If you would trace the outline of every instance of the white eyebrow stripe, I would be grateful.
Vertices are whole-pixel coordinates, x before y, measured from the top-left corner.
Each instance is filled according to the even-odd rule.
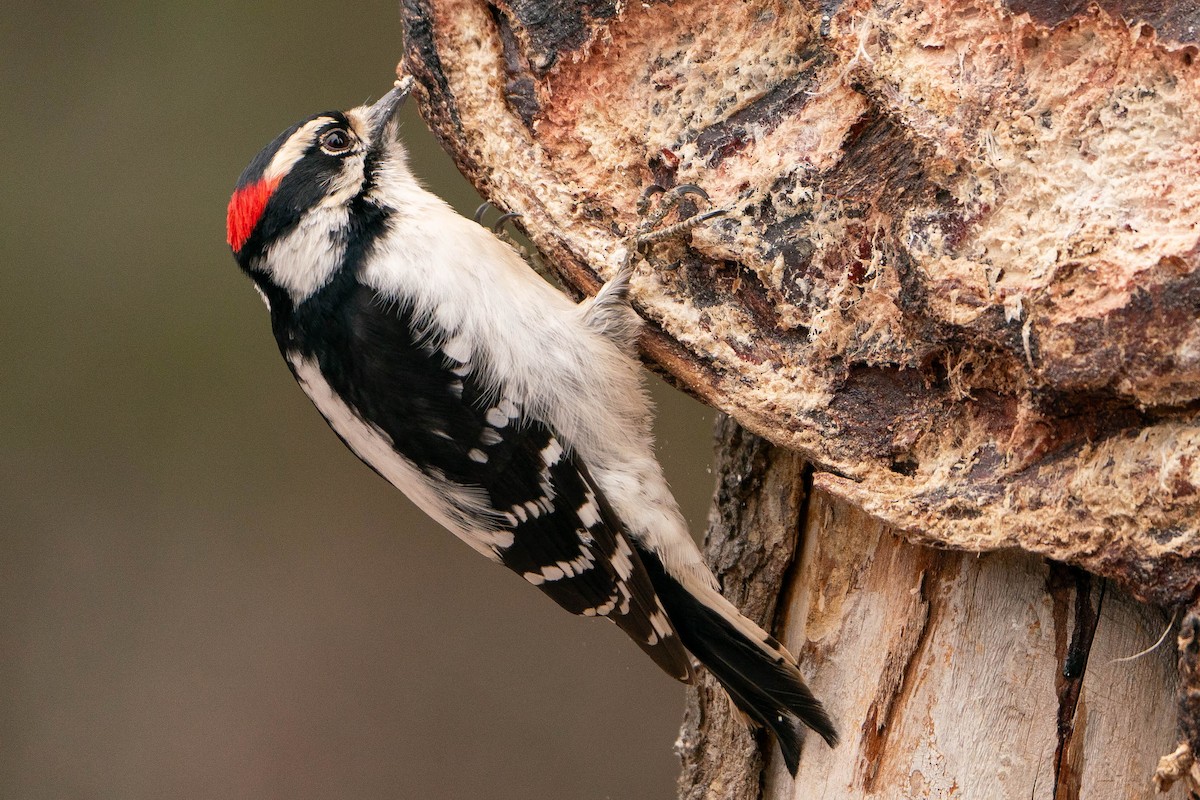
[[[269,181],[281,178],[289,172],[302,157],[314,141],[317,130],[334,121],[331,117],[322,116],[309,121],[299,128],[277,151],[263,174],[263,178]]]
[[[360,141],[367,142],[370,137],[370,128],[369,119],[366,111],[366,107],[361,107],[345,112],[346,116],[350,123],[352,131]]]

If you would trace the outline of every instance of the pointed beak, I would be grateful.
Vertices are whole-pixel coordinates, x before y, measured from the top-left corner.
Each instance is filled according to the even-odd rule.
[[[374,104],[368,110],[373,141],[377,143],[389,139],[396,138],[398,114],[410,92],[415,80],[410,75],[398,80],[394,88],[382,97]]]

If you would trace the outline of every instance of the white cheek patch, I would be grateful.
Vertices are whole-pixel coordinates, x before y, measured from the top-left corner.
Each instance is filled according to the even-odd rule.
[[[270,275],[274,283],[288,291],[294,303],[298,305],[321,289],[342,265],[346,250],[344,231],[349,226],[349,210],[343,206],[338,208],[316,208],[305,213],[296,227],[272,243],[265,254],[262,266]]]

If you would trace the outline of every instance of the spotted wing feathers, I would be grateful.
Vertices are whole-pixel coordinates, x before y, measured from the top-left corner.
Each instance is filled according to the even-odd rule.
[[[452,331],[439,331],[404,307],[385,302],[368,286],[352,285],[309,339],[294,336],[289,343],[303,360],[320,364],[322,375],[343,402],[388,444],[386,456],[400,458],[426,474],[423,488],[442,492],[452,509],[442,516],[460,521],[455,532],[526,579],[574,614],[610,617],[668,673],[684,681],[690,678],[689,660],[623,527],[577,456],[545,423],[528,415],[519,402],[490,387],[479,375],[470,343]],[[486,501],[472,518],[466,519],[460,499],[464,492],[481,494]],[[386,477],[394,472],[364,456],[365,461]]]
[[[499,508],[509,509],[506,521],[514,534],[512,544],[498,553],[502,562],[574,614],[609,617],[620,627],[669,674],[683,681],[690,678],[689,660],[635,550],[612,511],[574,454],[563,447],[545,425],[527,420],[516,429],[506,460],[494,474],[486,487]]]

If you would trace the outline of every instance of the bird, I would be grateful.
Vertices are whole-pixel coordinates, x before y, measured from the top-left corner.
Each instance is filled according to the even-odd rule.
[[[688,683],[696,679],[693,657],[715,677],[748,723],[773,731],[789,772],[796,775],[805,726],[834,746],[839,738],[829,715],[805,683],[795,658],[775,639],[726,600],[690,533],[652,450],[652,410],[635,350],[641,320],[630,304],[630,258],[594,296],[577,303],[539,276],[512,246],[423,188],[409,166],[397,115],[414,83],[408,76],[373,104],[315,114],[290,125],[254,157],[238,179],[227,209],[227,240],[236,261],[268,306],[272,334],[295,380],[338,437],[355,455],[437,522],[483,556],[515,572],[573,614],[608,618],[670,676]]]

